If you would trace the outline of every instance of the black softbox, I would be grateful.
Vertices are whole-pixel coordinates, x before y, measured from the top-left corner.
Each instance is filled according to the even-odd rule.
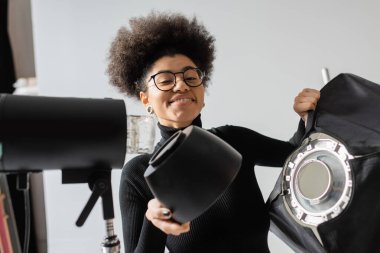
[[[296,252],[339,253],[367,253],[380,252],[380,241],[378,237],[380,230],[380,101],[380,85],[351,74],[340,74],[321,89],[321,97],[316,110],[312,112],[308,120],[308,125],[301,146],[289,157],[267,202],[270,211],[271,221],[271,231],[278,236]],[[306,184],[301,181],[308,177],[312,179]],[[322,183],[322,187],[308,188]]]

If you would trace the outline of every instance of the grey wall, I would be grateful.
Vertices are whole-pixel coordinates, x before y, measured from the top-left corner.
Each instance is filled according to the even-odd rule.
[[[32,8],[36,69],[41,95],[92,97],[121,97],[108,84],[104,71],[106,67],[106,56],[109,45],[118,28],[132,16],[148,14],[152,9],[180,11],[189,16],[196,14],[217,39],[217,58],[211,85],[207,93],[203,119],[205,127],[229,124],[242,125],[276,138],[288,139],[295,130],[298,118],[292,109],[293,97],[304,87],[322,88],[321,67],[328,67],[332,77],[342,72],[350,72],[380,83],[380,49],[380,20],[378,16],[380,9],[380,2],[368,0],[359,1],[335,0],[304,1],[300,0],[272,1],[252,0],[248,1],[202,0],[183,1],[169,0],[156,1],[152,0],[32,0]],[[59,171],[45,173],[45,192],[46,196],[49,252],[100,252],[99,244],[105,234],[99,203],[83,227],[77,229],[74,224],[90,194],[87,185],[61,185],[61,176]],[[280,169],[258,167],[256,171],[264,196],[268,196]],[[122,238],[117,196],[120,171],[114,170],[113,179],[117,234]],[[273,253],[292,252],[271,234],[270,246]],[[132,101],[127,101],[129,113],[144,113],[142,106]]]

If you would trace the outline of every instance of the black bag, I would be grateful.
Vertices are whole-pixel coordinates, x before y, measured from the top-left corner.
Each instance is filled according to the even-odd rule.
[[[295,252],[326,253],[367,253],[380,252],[380,174],[380,85],[351,74],[340,74],[321,89],[321,97],[315,111],[309,114],[307,128],[301,145],[288,159],[267,202],[271,218],[271,231],[291,247]]]

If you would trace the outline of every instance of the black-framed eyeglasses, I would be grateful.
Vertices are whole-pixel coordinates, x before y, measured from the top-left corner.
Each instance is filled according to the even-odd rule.
[[[159,72],[151,76],[148,82],[152,80],[153,79],[155,85],[159,90],[164,91],[168,91],[173,89],[176,84],[176,75],[178,74],[182,74],[183,80],[188,86],[192,87],[196,87],[202,85],[204,76],[203,72],[198,68],[188,68],[186,70],[174,73],[170,71],[165,71]]]

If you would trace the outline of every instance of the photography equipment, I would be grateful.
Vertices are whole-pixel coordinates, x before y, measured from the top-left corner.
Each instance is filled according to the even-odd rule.
[[[379,184],[380,176],[380,85],[351,74],[339,74],[321,89],[321,96],[315,111],[309,113],[307,125],[301,146],[289,156],[268,201],[271,219],[271,231],[289,245],[295,252],[328,253],[380,252],[380,242],[376,233],[380,228],[380,188]]]
[[[47,97],[7,95],[3,94],[0,97],[0,141],[2,149],[0,172],[28,172],[55,169],[70,170],[71,168],[88,170],[97,164],[106,164],[111,167],[119,168],[123,166],[126,150],[126,111],[123,100]]]
[[[174,134],[154,153],[149,162],[149,166],[144,175],[148,185],[155,197],[173,212],[172,218],[181,223],[185,223],[192,220],[200,215],[208,209],[228,187],[232,183],[240,168],[242,161],[242,157],[240,153],[223,140],[208,131],[196,126],[190,126],[186,128],[178,131]]]
[[[127,118],[124,100],[110,99],[72,98],[33,96],[25,96],[0,94],[0,173],[16,173],[20,175],[20,187],[27,190],[27,173],[56,169],[62,170],[62,180],[63,184],[76,183],[88,183],[92,191],[88,202],[77,220],[76,225],[82,226],[99,197],[102,197],[103,217],[106,223],[107,236],[103,242],[103,252],[120,252],[120,243],[113,231],[113,222],[114,214],[111,183],[111,169],[116,168],[122,168],[125,159],[127,142]]]

